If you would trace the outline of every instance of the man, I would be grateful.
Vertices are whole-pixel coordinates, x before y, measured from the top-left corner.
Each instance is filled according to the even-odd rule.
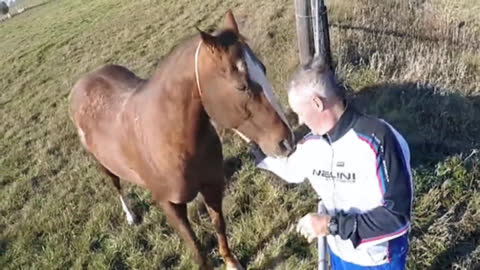
[[[345,90],[338,84],[332,71],[317,58],[310,63],[300,68],[294,75],[289,88],[288,97],[291,108],[298,115],[299,121],[304,123],[312,130],[297,145],[296,150],[287,158],[275,158],[267,157],[254,145],[249,145],[259,168],[271,171],[290,183],[299,183],[308,179],[322,201],[325,213],[309,213],[298,222],[297,230],[309,240],[326,236],[333,269],[405,269],[408,246],[408,234],[413,193],[413,189],[408,145],[402,136],[387,122],[361,114],[345,101]]]

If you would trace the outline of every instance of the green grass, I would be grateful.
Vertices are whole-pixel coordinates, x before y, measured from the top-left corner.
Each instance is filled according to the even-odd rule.
[[[50,1],[0,23],[0,269],[190,269],[194,267],[192,256],[166,221],[160,209],[150,205],[150,192],[125,184],[129,200],[144,221],[138,226],[128,226],[115,192],[109,180],[102,175],[80,145],[68,115],[68,94],[76,80],[84,73],[106,63],[123,64],[144,78],[151,76],[162,57],[185,37],[195,33],[194,25],[206,30],[220,25],[225,11],[232,7],[242,32],[268,68],[268,74],[282,102],[286,105],[285,91],[286,79],[298,64],[296,45],[293,3],[289,1],[185,1],[119,1],[115,0],[85,1]],[[412,148],[416,194],[408,269],[480,269],[480,191],[480,174],[479,157],[475,150],[480,148],[480,61],[478,54],[480,35],[477,1],[423,0],[393,1],[361,0],[352,5],[346,0],[326,1],[330,8],[332,51],[337,73],[347,86],[352,89],[351,96],[362,110],[389,120],[404,134]],[[315,269],[317,249],[289,229],[300,217],[315,208],[315,192],[306,184],[295,186],[286,185],[272,175],[257,171],[245,158],[245,145],[238,139],[228,134],[224,138],[225,157],[241,157],[245,165],[231,177],[224,204],[230,242],[237,257],[250,269]],[[209,256],[216,266],[223,267],[217,248],[212,225],[195,201],[190,205],[189,212],[194,229],[204,245],[210,248]]]

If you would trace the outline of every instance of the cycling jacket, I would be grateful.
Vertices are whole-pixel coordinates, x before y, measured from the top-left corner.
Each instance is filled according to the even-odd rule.
[[[323,136],[308,134],[298,143],[295,152],[287,158],[266,158],[256,166],[271,171],[290,183],[301,183],[307,178],[321,199],[329,214],[338,218],[339,230],[337,235],[327,235],[329,249],[342,260],[364,266],[373,266],[387,263],[394,257],[407,253],[413,190],[409,148],[404,138],[386,121],[361,114],[351,106],[347,106],[339,121],[329,133]]]

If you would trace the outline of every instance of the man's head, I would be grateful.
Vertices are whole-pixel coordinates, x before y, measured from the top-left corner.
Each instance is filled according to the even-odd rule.
[[[300,123],[305,123],[311,129],[313,133],[321,135],[325,134],[333,128],[344,111],[344,106],[345,92],[343,87],[339,85],[332,70],[319,58],[315,58],[309,63],[301,67],[294,73],[289,85],[288,96],[290,106],[294,112],[298,115]]]

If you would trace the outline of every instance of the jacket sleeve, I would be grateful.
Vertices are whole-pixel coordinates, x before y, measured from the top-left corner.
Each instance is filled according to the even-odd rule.
[[[306,148],[302,145],[297,145],[296,149],[289,157],[285,158],[279,158],[267,157],[257,165],[257,167],[271,172],[275,174],[284,180],[290,183],[300,183],[304,181],[307,177],[305,167],[307,161],[305,157],[307,155],[305,154]]]
[[[410,224],[410,216],[413,192],[409,161],[410,160],[408,146],[403,138],[397,139],[392,130],[385,134],[377,152],[377,176],[382,183],[381,187],[383,195],[383,205],[361,214],[346,214],[340,213],[338,217],[339,231],[340,237],[345,240],[350,239],[355,247],[366,247],[375,245],[398,237],[404,234],[408,231]]]

